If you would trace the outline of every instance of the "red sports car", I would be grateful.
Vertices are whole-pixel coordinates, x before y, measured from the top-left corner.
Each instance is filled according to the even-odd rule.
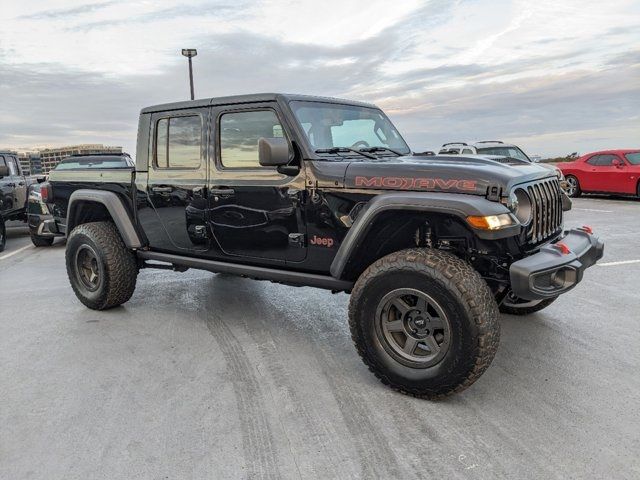
[[[564,174],[567,184],[567,194],[571,197],[576,197],[583,193],[604,193],[640,196],[640,150],[608,150],[589,153],[572,162],[562,163],[557,165]]]

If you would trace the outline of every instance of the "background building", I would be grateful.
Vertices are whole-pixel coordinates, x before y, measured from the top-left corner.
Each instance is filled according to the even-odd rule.
[[[38,152],[22,152],[18,154],[18,158],[24,175],[38,175],[43,173],[42,168],[42,163],[40,155]]]
[[[54,148],[48,148],[39,150],[39,152],[42,164],[42,173],[47,174],[64,158],[70,155],[77,154],[115,153],[122,153],[122,147],[114,146],[107,146],[100,144],[85,144],[81,145],[69,146]]]

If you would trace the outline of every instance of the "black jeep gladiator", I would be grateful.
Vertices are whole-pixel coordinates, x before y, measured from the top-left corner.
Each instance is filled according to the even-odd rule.
[[[603,243],[586,227],[563,231],[563,212],[571,207],[552,171],[526,162],[504,163],[482,157],[414,155],[385,114],[372,104],[297,95],[263,94],[188,101],[144,108],[140,115],[135,166],[124,170],[55,170],[41,192],[52,213],[46,229],[67,236],[66,265],[72,287],[82,304],[99,311],[125,303],[132,296],[140,268],[202,269],[299,286],[309,286],[350,293],[349,324],[356,349],[369,368],[384,383],[406,394],[437,399],[470,386],[491,363],[499,342],[499,309],[521,315],[542,309],[581,281],[584,271],[603,256]]]

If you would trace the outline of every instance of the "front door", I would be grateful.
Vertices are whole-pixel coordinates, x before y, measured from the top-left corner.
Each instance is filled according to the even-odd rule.
[[[152,138],[147,179],[146,195],[149,208],[140,211],[140,221],[153,249],[174,252],[205,251],[209,249],[209,237],[207,233],[205,217],[208,204],[207,193],[207,157],[206,153],[208,114],[208,109],[193,109],[154,114],[151,119],[152,125],[151,132]]]
[[[258,160],[258,142],[261,137],[282,137],[289,138],[275,104],[266,103],[245,108],[215,108],[211,116],[215,119],[215,160],[212,164],[209,184],[210,204],[208,219],[215,243],[212,247],[219,248],[222,254],[237,259],[265,259],[268,263],[299,262],[306,257],[305,228],[302,206],[304,198],[304,180],[301,174],[292,177],[278,173],[275,168],[260,166]]]

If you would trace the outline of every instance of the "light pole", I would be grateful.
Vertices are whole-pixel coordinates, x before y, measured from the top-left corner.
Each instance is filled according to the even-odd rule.
[[[192,57],[194,57],[198,54],[196,49],[182,49],[182,55],[188,57],[189,71],[190,84],[191,100],[194,100],[194,85],[193,81],[192,62]]]

